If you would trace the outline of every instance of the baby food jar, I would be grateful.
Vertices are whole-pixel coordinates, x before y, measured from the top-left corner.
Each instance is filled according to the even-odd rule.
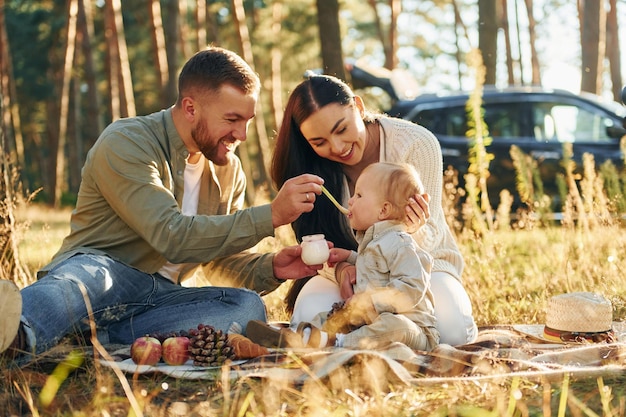
[[[329,256],[329,249],[324,234],[316,234],[312,235],[303,236],[301,245],[302,249],[301,257],[304,263],[308,265],[313,265],[322,264],[328,260]]]

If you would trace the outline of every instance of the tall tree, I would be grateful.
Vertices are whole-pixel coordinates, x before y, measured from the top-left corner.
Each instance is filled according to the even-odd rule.
[[[398,63],[397,50],[397,20],[402,10],[402,4],[400,0],[388,0],[389,12],[388,11],[389,21],[388,29],[386,33],[378,9],[378,2],[375,0],[369,0],[368,2],[374,14],[374,21],[378,35],[382,45],[385,57],[384,67],[391,70],[397,67]]]
[[[165,40],[165,35],[163,27],[163,22],[161,12],[160,0],[151,0],[148,8],[150,19],[154,59],[157,70],[160,101],[164,107],[172,103],[167,101],[167,88],[169,81],[169,68]]]
[[[242,56],[250,66],[254,69],[254,56],[252,50],[252,45],[248,30],[243,0],[231,0],[234,21],[237,32],[239,42],[239,46],[242,51]],[[265,183],[268,176],[267,171],[270,165],[270,147],[265,124],[263,116],[254,118],[259,148],[258,152],[260,156],[260,164],[261,168],[259,172],[260,181]],[[257,114],[263,115],[262,99],[257,101]],[[255,190],[248,188],[248,201],[254,201]],[[247,146],[239,151],[242,152],[247,152]]]
[[[504,41],[506,60],[506,64],[508,80],[508,85],[514,85],[515,81],[512,52],[511,40],[509,23],[508,12],[508,0],[501,0],[501,8],[502,12],[501,14],[500,25],[502,28],[504,36]]]
[[[282,25],[281,24],[283,17],[283,7],[282,0],[274,0],[272,3],[272,37],[274,41],[271,47],[271,108],[274,120],[274,126],[279,126],[282,122],[282,111],[283,107],[282,96],[282,72],[281,68],[282,52],[280,46],[280,37]]]
[[[72,76],[72,68],[74,63],[76,32],[78,9],[78,0],[70,0],[66,33],[67,37],[64,66],[63,70],[59,124],[57,148],[56,150],[55,177],[53,193],[53,203],[56,208],[60,207],[62,193],[66,185],[65,179],[66,161],[66,155],[65,148],[67,141],[70,95],[70,84]]]
[[[178,1],[179,13],[179,32],[178,37],[180,44],[180,49],[183,55],[183,60],[190,58],[193,53],[191,46],[192,44],[189,40],[191,31],[190,30],[187,18],[188,10],[188,5],[187,1]]]
[[[540,68],[536,46],[536,31],[535,29],[536,25],[534,17],[533,8],[533,0],[525,0],[525,3],[527,12],[528,26],[531,61],[532,76],[531,83],[534,85],[541,85],[541,80]]]
[[[206,0],[196,0],[196,15],[197,37],[197,49],[198,51],[206,48],[207,44],[207,9]]]
[[[165,35],[165,42],[169,73],[168,78],[168,82],[164,99],[166,103],[173,103],[177,97],[177,88],[176,84],[179,62],[178,35],[179,31],[179,13],[178,0],[165,0],[160,3],[165,5],[164,9],[166,13],[163,19],[163,24]]]
[[[488,85],[493,85],[496,81],[497,45],[498,18],[497,5],[497,0],[478,0],[479,14],[478,28],[479,42],[479,48],[482,54],[482,60],[486,70],[484,83]]]
[[[341,42],[341,35],[339,19],[339,7],[338,0],[316,0],[318,16],[318,22],[319,36],[321,47],[321,54],[324,73],[336,76],[341,79],[346,79]]]
[[[615,101],[621,102],[622,79],[621,74],[620,46],[618,29],[617,8],[617,0],[609,0],[610,8],[607,16],[606,29],[607,36],[606,37],[606,55],[609,62],[611,84],[611,90]]]
[[[7,156],[15,151],[16,161],[19,167],[25,167],[24,143],[21,128],[21,121],[18,108],[17,99],[10,47],[7,35],[4,8],[4,1],[0,0],[0,105],[3,109],[2,116],[0,120],[0,129],[4,132],[6,144],[1,153]],[[24,185],[28,186],[27,181]]]
[[[118,43],[117,47],[120,61],[120,81],[122,96],[122,116],[132,117],[136,115],[136,111],[130,66],[124,28],[122,10],[121,0],[106,0],[112,5],[116,34],[115,39]]]
[[[108,99],[110,116],[112,120],[116,120],[122,117],[122,92],[120,86],[121,74],[119,52],[117,37],[117,33],[115,21],[115,13],[113,7],[112,1],[108,0],[105,3],[105,39],[107,47],[105,48],[106,52],[106,63],[108,80],[109,100]]]
[[[458,69],[458,88],[461,89],[462,87],[462,77],[463,75],[461,70],[463,62],[461,44],[461,39],[463,38],[469,43],[471,43],[467,27],[464,22],[461,14],[457,0],[452,0],[453,9],[455,18],[455,54],[456,66]],[[459,30],[462,30],[463,37],[459,36]]]
[[[104,118],[99,106],[100,102],[96,72],[94,61],[94,52],[92,47],[94,40],[93,6],[90,0],[80,0],[78,4],[78,12],[77,29],[80,36],[83,61],[84,80],[87,88],[85,105],[87,118],[90,122],[85,124],[86,134],[89,142],[84,144],[84,149],[89,149],[94,142],[104,126]],[[79,165],[82,166],[82,160]]]
[[[582,0],[582,5],[579,10],[581,23],[581,45],[582,49],[581,72],[581,91],[599,94],[602,89],[603,58],[605,50],[605,40],[606,16],[603,1],[593,0]]]

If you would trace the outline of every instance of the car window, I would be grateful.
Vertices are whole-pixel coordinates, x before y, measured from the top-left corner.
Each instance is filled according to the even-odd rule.
[[[542,141],[575,142],[585,142],[606,143],[613,142],[607,133],[607,123],[612,124],[612,122],[601,114],[592,112],[584,108],[573,105],[558,103],[540,102],[542,103],[534,103],[533,112],[536,139]]]
[[[522,104],[518,103],[492,103],[484,105],[485,111],[484,120],[488,127],[490,136],[494,138],[498,138],[504,140],[519,138],[523,136],[523,130],[522,126],[524,119],[524,113]]]
[[[449,106],[444,108],[428,109],[422,111],[412,120],[422,125],[430,130],[437,135],[442,135],[460,137],[465,137],[467,130],[467,118],[465,106]],[[488,104],[484,106],[485,111],[484,118],[489,130],[489,134],[494,138],[509,139],[517,138],[522,136],[523,111],[518,103],[498,103],[496,104]]]

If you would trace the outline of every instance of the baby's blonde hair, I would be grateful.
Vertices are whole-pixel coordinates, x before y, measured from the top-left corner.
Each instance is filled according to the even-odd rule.
[[[363,173],[371,171],[379,187],[383,199],[389,201],[393,207],[392,213],[389,219],[394,220],[400,220],[404,219],[405,213],[404,209],[408,202],[408,199],[415,195],[424,193],[424,186],[416,170],[412,165],[404,163],[381,162],[377,162],[366,167]]]

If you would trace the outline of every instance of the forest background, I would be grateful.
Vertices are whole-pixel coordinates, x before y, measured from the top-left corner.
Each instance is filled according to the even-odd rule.
[[[307,69],[315,69],[351,81],[346,67],[353,61],[390,73],[409,73],[417,82],[412,93],[460,89],[480,91],[483,84],[505,85],[539,85],[557,80],[573,91],[591,92],[612,100],[619,100],[623,77],[619,21],[626,19],[626,4],[617,0],[422,0],[300,0],[296,1],[264,0],[132,0],[43,0],[37,1],[0,0],[0,152],[2,170],[1,199],[2,263],[13,271],[17,246],[11,209],[21,197],[57,208],[74,205],[86,154],[104,127],[115,119],[158,111],[175,103],[178,70],[193,53],[211,43],[237,51],[260,74],[263,86],[256,117],[246,142],[237,149],[248,177],[247,202],[253,204],[274,194],[267,173],[275,132],[280,123],[285,99]],[[464,190],[457,190],[454,170],[445,173],[446,188],[444,208],[454,231],[462,230],[470,217],[473,231],[493,228],[494,212],[503,217],[499,224],[508,224],[509,207],[493,209],[477,202],[486,200],[488,190],[475,186],[466,192],[471,207],[457,207]],[[372,110],[387,109],[389,97],[376,89],[359,92]],[[565,170],[578,203],[578,217],[584,210],[572,170]],[[519,155],[520,164],[527,167],[520,177],[532,178],[532,162]],[[478,185],[488,174],[488,164],[476,167]],[[626,178],[613,176],[619,190],[626,189]],[[487,143],[487,138],[473,138],[478,143]],[[474,154],[486,153],[484,146]],[[484,217],[489,224],[477,224]]]
[[[559,0],[452,0],[441,1],[391,0],[304,0],[292,1],[264,0],[197,1],[43,0],[33,2],[12,0],[0,1],[0,56],[2,131],[2,154],[14,169],[26,192],[38,191],[35,199],[52,205],[73,204],[80,181],[80,171],[87,152],[105,125],[118,118],[153,112],[172,105],[176,98],[176,76],[184,60],[209,43],[236,50],[256,69],[264,83],[257,117],[247,142],[238,149],[249,178],[248,202],[254,201],[257,189],[270,188],[266,172],[272,149],[272,137],[281,120],[284,100],[307,69],[319,69],[350,81],[343,64],[354,60],[387,69],[408,71],[418,82],[419,91],[476,87],[474,69],[466,61],[472,50],[480,49],[485,71],[484,83],[500,85],[540,85],[543,78],[566,80],[570,90],[593,92],[617,101],[623,83],[618,17],[626,19],[626,5],[616,0],[571,1]],[[385,108],[385,97],[373,90],[366,101],[370,107]]]

